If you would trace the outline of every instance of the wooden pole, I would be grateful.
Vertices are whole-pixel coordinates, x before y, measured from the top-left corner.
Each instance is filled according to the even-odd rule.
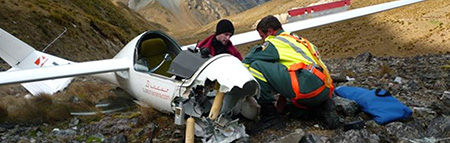
[[[222,105],[225,93],[223,93],[219,91],[220,86],[216,81],[216,83],[215,87],[217,91],[216,96],[214,99],[212,106],[210,110],[209,116],[208,117],[212,120],[216,120],[219,115]]]
[[[193,117],[189,117],[186,122],[186,128],[185,139],[185,143],[194,143],[194,139],[195,127],[195,119]]]

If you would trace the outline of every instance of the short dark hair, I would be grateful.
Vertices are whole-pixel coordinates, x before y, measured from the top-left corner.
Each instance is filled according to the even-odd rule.
[[[272,15],[269,15],[267,16],[262,19],[261,20],[258,24],[257,26],[257,30],[260,30],[265,33],[266,32],[267,32],[269,28],[273,28],[271,29],[276,30],[282,29],[281,23],[280,22],[277,18]]]

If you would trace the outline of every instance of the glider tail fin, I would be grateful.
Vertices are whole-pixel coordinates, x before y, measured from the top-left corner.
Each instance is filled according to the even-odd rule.
[[[7,63],[12,67],[7,71],[12,71],[30,69],[45,67],[63,65],[72,63],[71,61],[38,51],[32,47],[9,33],[4,30],[0,28],[0,57]],[[58,91],[63,89],[71,82],[72,78],[64,78],[60,79],[32,82],[22,84],[31,94],[36,95],[44,93],[47,94],[52,94]],[[35,74],[41,74],[40,72]]]
[[[0,57],[11,66],[19,65],[21,61],[22,61],[28,57],[28,56],[36,50],[31,47],[31,46],[20,40],[9,33],[0,28]]]

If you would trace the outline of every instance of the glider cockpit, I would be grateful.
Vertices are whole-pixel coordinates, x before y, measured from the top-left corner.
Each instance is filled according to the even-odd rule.
[[[142,36],[142,37],[137,43],[135,51],[136,51],[135,58],[134,68],[136,71],[153,73],[169,77],[173,75],[167,72],[172,61],[176,55],[181,52],[180,46],[172,39],[163,33],[161,32],[155,31],[153,32],[148,32]]]

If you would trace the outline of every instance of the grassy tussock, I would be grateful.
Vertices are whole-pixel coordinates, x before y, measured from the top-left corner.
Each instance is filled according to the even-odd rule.
[[[351,70],[345,70],[345,75],[346,75],[350,77],[355,77],[358,75]]]
[[[59,121],[69,120],[71,117],[70,112],[81,112],[100,111],[94,106],[98,101],[116,96],[112,92],[108,91],[113,87],[107,84],[96,84],[92,82],[87,82],[81,83],[75,82],[63,92],[52,95],[45,95],[35,96],[27,99],[22,96],[9,96],[11,95],[0,96],[0,122],[17,123],[51,123]],[[104,116],[100,114],[93,116],[88,116],[84,119],[87,121],[98,121]]]
[[[8,112],[6,106],[7,105],[0,104],[0,122],[4,122],[8,116]]]
[[[107,84],[100,84],[92,82],[86,82],[78,83],[80,82],[76,82],[71,84],[70,88],[68,88],[63,92],[58,95],[65,99],[65,100],[69,100],[74,97],[78,97],[80,99],[89,106],[93,106],[94,105],[101,100],[113,97],[116,95],[114,93],[109,90],[113,88],[111,85]]]
[[[173,124],[174,122],[173,116],[170,115],[165,113],[160,112],[150,107],[138,106],[139,110],[141,112],[141,116],[140,114],[139,119],[138,126],[145,125],[151,122],[152,123],[156,123],[154,124],[159,125],[159,128],[166,128]]]
[[[139,124],[144,125],[146,123],[148,123],[155,120],[158,116],[160,116],[161,113],[150,107],[138,106],[140,113],[141,111],[141,116],[139,118]]]
[[[48,95],[39,95],[41,96],[32,97],[31,99],[27,99],[20,97],[4,96],[6,97],[1,98],[0,106],[0,110],[1,114],[6,115],[2,120],[3,122],[20,123],[33,123],[50,122],[61,121],[67,119],[70,115],[69,110],[69,106],[61,102],[59,103],[54,101],[52,97]]]
[[[25,88],[24,88],[19,84],[14,84],[10,85],[4,85],[0,86],[0,96],[13,95],[25,95],[27,92]]]
[[[392,68],[386,65],[383,65],[380,67],[379,76],[389,75],[392,75],[394,71]]]

